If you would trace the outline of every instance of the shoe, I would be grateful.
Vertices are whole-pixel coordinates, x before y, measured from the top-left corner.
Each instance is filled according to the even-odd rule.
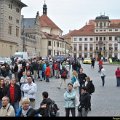
[[[58,87],[56,88],[60,89],[60,87]]]

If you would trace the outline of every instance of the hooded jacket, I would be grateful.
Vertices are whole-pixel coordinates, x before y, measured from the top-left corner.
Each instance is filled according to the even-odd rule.
[[[116,77],[120,77],[120,69],[118,67],[117,70],[115,72]]]

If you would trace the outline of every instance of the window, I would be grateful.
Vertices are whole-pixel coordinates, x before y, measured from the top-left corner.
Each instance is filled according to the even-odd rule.
[[[87,58],[87,53],[85,53],[84,56],[84,58]]]
[[[51,46],[51,41],[48,41],[48,46]]]
[[[48,50],[48,55],[51,55],[51,50]]]
[[[87,41],[87,38],[85,38],[85,41]]]
[[[96,47],[96,50],[98,50],[98,47]]]
[[[92,39],[94,38],[90,38],[90,41],[94,40]]]
[[[82,58],[82,54],[80,52],[79,57],[80,58]]]
[[[84,50],[87,51],[87,49],[88,45],[86,43],[84,46]]]
[[[114,44],[114,47],[115,51],[118,51],[118,44]]]
[[[117,37],[115,37],[115,41],[117,41]]]
[[[106,37],[104,37],[104,40],[106,40]]]
[[[93,46],[94,45],[90,44],[90,51],[93,51]]]
[[[96,41],[98,41],[98,37],[96,37]]]
[[[16,23],[18,23],[19,25],[19,20],[17,19],[16,18]]]
[[[100,40],[102,40],[102,37],[100,37]]]
[[[10,34],[11,36],[12,32],[12,27],[13,26],[9,25],[8,30],[8,34]]]
[[[9,4],[9,8],[12,9],[12,4]]]
[[[16,12],[19,13],[20,12],[19,8],[16,8]]]
[[[54,48],[55,46],[55,40],[54,42]]]
[[[79,51],[82,51],[82,46],[83,45],[79,44]]]
[[[118,29],[115,29],[115,31],[118,31]]]
[[[109,29],[109,31],[112,31],[112,29]]]
[[[93,54],[91,52],[90,54],[90,58],[93,58]]]
[[[9,20],[12,20],[12,16],[9,16]]]
[[[74,38],[74,41],[77,41],[77,38]]]
[[[16,36],[19,37],[19,27],[16,27]]]
[[[109,37],[110,42],[112,39],[112,37]]]
[[[57,47],[59,47],[59,42],[57,42]]]
[[[77,44],[74,44],[74,51],[77,51]]]
[[[79,38],[79,41],[82,41],[82,38]]]
[[[102,22],[100,22],[100,27],[102,27]]]

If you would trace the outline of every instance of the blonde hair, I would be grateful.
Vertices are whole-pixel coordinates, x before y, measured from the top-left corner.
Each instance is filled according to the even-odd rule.
[[[26,103],[30,104],[30,99],[27,97],[22,98],[22,102],[21,100],[22,106],[25,102]]]
[[[85,79],[88,81],[90,81],[90,77],[88,75]]]
[[[78,74],[74,69],[73,71],[73,75],[77,77],[78,75]]]

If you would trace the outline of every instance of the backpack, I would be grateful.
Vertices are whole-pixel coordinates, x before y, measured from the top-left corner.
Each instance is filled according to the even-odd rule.
[[[66,78],[67,76],[67,75],[66,71],[63,71],[61,75],[61,77]]]
[[[56,103],[54,102],[56,101],[52,101],[52,102],[49,106],[49,113],[50,117],[56,117],[57,112],[59,109]]]
[[[58,68],[58,64],[56,62],[54,65],[54,69],[57,70]]]
[[[91,88],[90,86],[91,90],[90,88],[90,93],[94,93],[95,91],[95,87],[93,83],[91,83]]]

